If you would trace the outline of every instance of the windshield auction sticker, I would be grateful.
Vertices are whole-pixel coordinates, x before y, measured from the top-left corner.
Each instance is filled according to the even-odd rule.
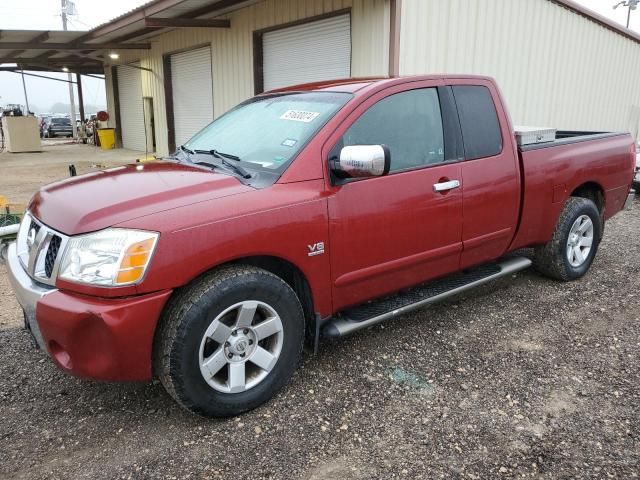
[[[315,112],[296,110],[287,110],[279,119],[288,120],[309,123],[311,122],[321,114],[319,112]]]

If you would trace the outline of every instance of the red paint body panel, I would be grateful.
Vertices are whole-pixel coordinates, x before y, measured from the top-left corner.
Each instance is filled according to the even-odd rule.
[[[65,371],[77,376],[110,381],[137,381],[150,379],[152,375],[151,366],[151,354],[154,334],[157,320],[172,291],[157,292],[153,294],[121,299],[105,299],[83,296],[57,291],[43,297],[38,303],[36,313],[39,326],[49,353],[57,365]]]
[[[514,249],[547,242],[551,236],[557,220],[567,198],[579,187],[587,183],[594,183],[601,188],[605,196],[605,219],[609,218],[621,210],[629,190],[635,157],[635,153],[631,154],[632,139],[630,135],[621,135],[613,137],[522,152],[519,154],[525,180],[521,222],[518,232],[510,248]]]
[[[492,258],[497,258],[505,253],[514,236],[520,211],[520,194],[522,186],[516,146],[513,140],[513,128],[500,92],[493,81],[485,80],[456,80],[455,85],[482,85],[489,89],[496,107],[502,135],[502,152],[495,156],[462,162],[462,182],[464,191],[463,212],[463,251],[460,264],[460,270],[483,263]]]
[[[148,379],[151,374],[152,342],[157,321],[172,290],[185,285],[203,273],[225,263],[257,256],[278,258],[300,269],[311,289],[314,312],[325,318],[345,307],[496,258],[516,248],[547,242],[564,203],[574,189],[590,181],[605,191],[606,219],[620,211],[631,183],[635,158],[631,153],[632,137],[622,135],[518,153],[508,113],[495,82],[487,77],[422,76],[396,79],[336,81],[292,87],[286,91],[324,90],[352,92],[353,98],[312,138],[274,186],[258,190],[244,185],[237,178],[171,162],[161,162],[120,168],[66,180],[43,188],[29,205],[36,218],[69,236],[112,227],[152,230],[161,234],[145,280],[137,286],[114,288],[85,286],[57,280],[59,291],[43,297],[35,314],[55,361],[72,374],[108,380]],[[330,182],[328,154],[340,136],[369,106],[391,94],[408,89],[454,84],[486,85],[490,90],[497,108],[503,137],[503,151],[495,157],[444,164],[336,185]],[[459,178],[462,186],[445,194],[432,191],[433,183]],[[309,257],[309,247],[323,241],[326,253]]]
[[[458,190],[446,194],[436,193],[429,187],[442,179],[459,177],[460,166],[456,163],[429,169],[422,169],[346,184],[329,199],[330,239],[334,308],[338,310],[457,270],[462,250],[461,234],[462,228],[462,192]]]
[[[242,201],[235,197],[221,198],[213,201],[177,208],[168,214],[164,212],[121,223],[119,227],[150,229],[161,224],[163,228],[153,261],[153,266],[138,289],[147,292],[172,288],[186,284],[196,277],[216,266],[236,259],[258,256],[268,256],[280,258],[293,264],[301,270],[309,282],[317,311],[326,316],[332,312],[329,284],[330,266],[326,256],[308,257],[308,246],[323,241],[328,243],[327,202],[321,179],[289,184],[277,184],[272,187],[243,194]]]
[[[249,191],[251,188],[243,185],[236,179],[227,175],[213,173],[206,169],[170,162],[161,162],[117,167],[64,180],[44,187],[33,198],[29,208],[35,216],[66,235],[73,235],[100,230],[124,221],[150,214],[170,210],[177,207]]]

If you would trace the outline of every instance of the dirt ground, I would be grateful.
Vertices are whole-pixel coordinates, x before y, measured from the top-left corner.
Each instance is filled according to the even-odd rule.
[[[640,472],[640,204],[637,200],[633,210],[623,212],[607,224],[606,235],[590,274],[578,281],[566,284],[550,281],[529,270],[459,297],[336,342],[323,344],[318,356],[307,355],[303,366],[286,389],[270,403],[241,417],[224,420],[205,420],[180,409],[157,384],[108,384],[77,380],[58,371],[42,352],[34,351],[22,324],[21,312],[9,289],[4,267],[0,267],[0,478],[180,478],[366,479],[493,478],[638,478]],[[66,160],[49,163],[6,163],[1,155],[0,194],[8,190],[27,199],[39,183],[66,175]],[[86,164],[103,162],[87,155]]]

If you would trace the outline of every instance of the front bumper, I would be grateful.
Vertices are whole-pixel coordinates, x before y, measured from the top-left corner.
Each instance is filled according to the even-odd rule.
[[[62,135],[72,135],[74,131],[70,130],[51,129],[50,128],[49,133],[51,136]]]
[[[48,353],[56,365],[71,375],[99,380],[118,381],[149,380],[152,376],[152,355],[153,339],[157,322],[171,291],[164,291],[132,297],[112,299],[84,296],[66,292],[35,282],[26,274],[17,256],[15,243],[9,246],[7,265],[10,281],[16,296],[25,313],[25,319],[39,346]]]
[[[24,312],[25,320],[25,326],[30,330],[33,335],[38,347],[46,351],[45,343],[35,318],[37,303],[45,296],[56,291],[56,289],[52,287],[40,284],[31,279],[23,268],[18,257],[17,252],[16,244],[12,243],[8,248],[7,257],[7,268],[9,279],[16,297]]]

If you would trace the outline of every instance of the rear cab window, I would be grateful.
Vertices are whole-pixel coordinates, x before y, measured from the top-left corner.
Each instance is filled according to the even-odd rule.
[[[503,142],[500,125],[495,105],[490,91],[486,86],[464,85],[454,85],[452,88],[458,111],[466,159],[470,160],[498,155],[502,152]]]

